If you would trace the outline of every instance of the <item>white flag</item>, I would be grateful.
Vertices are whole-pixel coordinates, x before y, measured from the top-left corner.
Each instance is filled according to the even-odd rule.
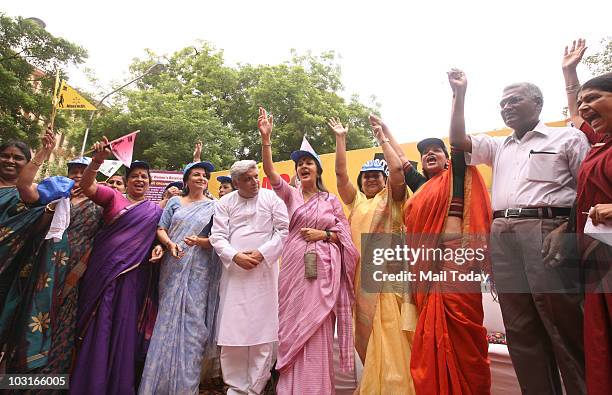
[[[118,160],[104,160],[104,163],[100,166],[99,171],[108,177],[110,177],[123,165],[122,161]]]

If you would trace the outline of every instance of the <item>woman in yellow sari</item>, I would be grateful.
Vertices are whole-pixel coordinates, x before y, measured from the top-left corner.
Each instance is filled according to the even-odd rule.
[[[412,333],[416,319],[415,309],[410,309],[401,289],[393,289],[389,284],[373,283],[371,271],[381,269],[370,264],[363,268],[361,260],[356,272],[355,347],[364,365],[361,381],[356,393],[365,394],[414,394],[410,368]],[[385,169],[385,162],[377,159],[366,162],[362,167],[357,180],[358,190],[349,180],[346,162],[346,136],[349,129],[335,119],[330,119],[328,124],[336,136],[336,161],[335,166],[339,196],[350,211],[349,219],[353,242],[361,253],[362,235],[366,243],[392,244],[392,234],[400,235],[402,227],[402,206],[406,198],[406,187],[401,162],[386,136],[389,132],[385,125],[376,116],[369,116],[374,134],[382,148],[389,170]],[[378,237],[370,238],[365,234],[385,234]]]

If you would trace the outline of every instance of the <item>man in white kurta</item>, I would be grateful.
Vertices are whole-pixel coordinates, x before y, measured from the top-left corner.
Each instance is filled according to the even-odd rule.
[[[261,394],[270,376],[270,370],[274,361],[274,351],[278,337],[278,262],[288,230],[288,218],[285,204],[271,190],[259,189],[258,170],[254,161],[238,161],[229,169],[237,190],[222,197],[216,207],[210,241],[220,258],[223,265],[220,289],[220,300],[218,320],[218,344],[221,348],[220,362],[224,380],[229,387],[228,394]]]

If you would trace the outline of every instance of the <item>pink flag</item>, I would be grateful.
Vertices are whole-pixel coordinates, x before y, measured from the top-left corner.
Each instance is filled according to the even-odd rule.
[[[128,169],[131,165],[132,160],[133,150],[136,134],[141,131],[137,130],[110,142],[111,150],[117,159],[119,159]]]

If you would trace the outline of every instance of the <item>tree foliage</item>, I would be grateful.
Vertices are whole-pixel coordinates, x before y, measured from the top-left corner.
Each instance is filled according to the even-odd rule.
[[[589,56],[585,57],[584,62],[592,73],[597,76],[603,74],[612,72],[612,37],[603,38],[600,42],[602,48],[600,51],[593,54]]]
[[[20,18],[12,18],[0,13],[0,136],[4,139],[21,139],[34,146],[38,145],[38,137],[42,126],[40,121],[46,119],[51,111],[51,97],[54,83],[55,71],[68,65],[82,63],[87,56],[85,49],[62,38],[55,37],[31,20]],[[61,116],[58,122],[61,127],[65,121]]]
[[[348,149],[371,147],[373,142],[367,121],[368,113],[376,110],[360,103],[356,95],[347,101],[340,94],[342,88],[341,71],[334,53],[329,52],[316,56],[310,53],[299,55],[293,51],[290,60],[278,65],[240,65],[232,67],[225,64],[222,51],[203,41],[198,47],[186,47],[167,58],[167,71],[158,75],[148,75],[138,82],[137,89],[126,91],[120,105],[115,106],[98,118],[93,129],[96,139],[104,134],[111,138],[135,129],[141,129],[134,157],[149,161],[157,168],[177,169],[190,161],[194,142],[200,138],[204,143],[202,158],[213,162],[219,168],[227,168],[234,160],[247,158],[261,160],[261,148],[257,125],[257,107],[263,106],[274,115],[275,127],[272,141],[276,160],[288,159],[291,151],[298,149],[304,134],[319,153],[332,152],[335,148],[334,135],[326,128],[327,117],[338,117],[349,124]],[[150,51],[144,59],[137,59],[130,68],[134,76],[142,73],[159,58]]]

